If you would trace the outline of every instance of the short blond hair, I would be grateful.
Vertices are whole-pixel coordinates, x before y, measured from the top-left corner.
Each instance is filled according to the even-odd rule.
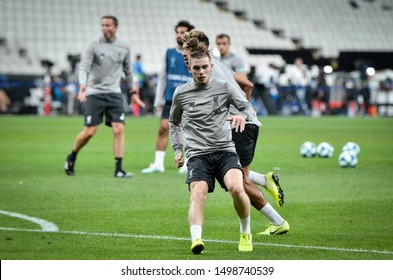
[[[205,33],[202,31],[195,29],[185,33],[182,40],[183,42],[183,47],[185,46],[184,43],[185,44],[192,39],[196,39],[200,42],[205,44],[208,48],[209,46],[209,40]]]

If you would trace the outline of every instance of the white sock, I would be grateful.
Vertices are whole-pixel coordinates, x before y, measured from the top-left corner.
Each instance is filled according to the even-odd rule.
[[[262,186],[262,187],[266,188],[266,179],[265,175],[258,173],[255,172],[251,170],[249,172],[249,179],[258,185]]]
[[[247,234],[251,233],[250,220],[250,216],[247,217],[243,219],[239,218],[240,224],[240,233],[247,233]]]
[[[284,222],[284,220],[268,202],[263,208],[259,210],[262,213],[268,218],[273,225],[278,226],[283,224]]]
[[[200,225],[195,224],[190,226],[191,239],[194,240],[197,238],[201,238],[202,236],[202,226]]]
[[[154,165],[163,166],[164,166],[165,153],[167,152],[164,151],[156,151],[155,154],[155,160]]]

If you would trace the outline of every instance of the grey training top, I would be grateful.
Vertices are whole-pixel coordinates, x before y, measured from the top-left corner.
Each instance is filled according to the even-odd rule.
[[[86,95],[105,93],[121,93],[120,82],[124,71],[129,88],[133,87],[131,64],[130,49],[126,42],[117,38],[112,42],[107,41],[103,35],[90,43],[87,48],[83,56],[80,67],[79,76],[79,84],[86,84],[87,81]]]
[[[213,58],[211,62],[215,65],[214,66],[212,70],[211,76],[216,78],[220,80],[226,81],[231,84],[238,93],[243,95],[246,96],[246,95],[234,78],[234,72],[227,67],[217,59]],[[258,119],[256,112],[245,122],[248,124],[253,124],[258,126],[262,126]],[[239,114],[239,112],[234,106],[230,106],[230,115],[234,115]]]
[[[220,151],[236,152],[235,146],[232,140],[231,124],[227,119],[229,116],[229,106],[232,104],[247,117],[255,113],[252,107],[243,94],[240,94],[227,82],[211,77],[207,84],[202,86],[196,84],[193,80],[177,88],[174,95],[169,118],[171,142],[175,155],[179,152],[183,151],[183,139],[185,144],[185,154],[187,158],[197,155],[208,154]]]
[[[241,57],[238,56],[233,53],[229,53],[228,55],[224,57],[222,56],[219,57],[220,62],[227,66],[228,67],[233,71],[238,73],[242,72],[246,72],[245,65]]]

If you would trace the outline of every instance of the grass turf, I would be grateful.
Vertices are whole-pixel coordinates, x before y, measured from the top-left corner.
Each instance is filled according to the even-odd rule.
[[[278,208],[267,192],[266,197],[292,227],[288,235],[259,237],[256,233],[265,229],[268,223],[266,218],[252,209],[252,224],[254,251],[246,254],[237,251],[238,233],[238,222],[230,196],[219,188],[207,198],[203,235],[206,246],[206,253],[198,257],[191,254],[187,216],[189,197],[184,175],[178,174],[173,162],[173,151],[168,147],[166,159],[166,172],[161,174],[143,174],[139,171],[153,161],[158,124],[158,119],[153,117],[127,118],[126,131],[126,153],[123,164],[125,169],[134,173],[133,179],[113,179],[114,165],[111,130],[101,125],[95,137],[79,154],[74,177],[66,177],[63,167],[66,154],[70,152],[74,138],[83,126],[82,117],[51,117],[1,116],[0,121],[0,210],[17,213],[50,221],[58,226],[60,232],[42,232],[36,223],[0,214],[0,258],[4,260],[52,259],[125,260],[189,260],[198,259],[213,260],[262,259],[273,260],[393,260],[393,185],[393,118],[346,118],[342,117],[306,118],[300,117],[292,118],[270,117],[260,119],[263,123],[252,169],[265,174],[273,169],[280,174],[280,181],[287,197],[284,207]],[[303,141],[328,142],[335,146],[334,158],[301,158],[299,148]],[[340,149],[348,140],[358,143],[361,149],[358,167],[351,169],[339,168],[337,159]]]

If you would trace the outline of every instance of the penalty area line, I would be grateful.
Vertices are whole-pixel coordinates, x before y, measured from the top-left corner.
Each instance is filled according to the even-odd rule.
[[[28,229],[6,228],[0,227],[0,231],[7,231],[30,232],[45,232],[59,234],[83,235],[92,236],[122,237],[129,238],[156,239],[164,240],[185,241],[190,241],[190,238],[179,237],[171,236],[149,235],[132,234],[116,233],[94,232],[74,231],[48,231],[32,229]],[[343,248],[334,247],[316,246],[303,245],[281,244],[265,242],[253,242],[253,245],[264,246],[290,248],[304,249],[315,250],[338,251],[353,253],[367,253],[380,254],[393,255],[392,251],[369,250],[365,249]],[[235,244],[239,243],[236,241],[228,240],[224,240],[204,239],[205,242],[218,243]]]

